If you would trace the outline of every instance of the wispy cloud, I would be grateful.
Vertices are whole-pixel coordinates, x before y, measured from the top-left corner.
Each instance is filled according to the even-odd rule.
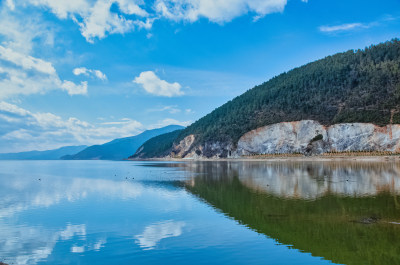
[[[334,33],[347,32],[362,29],[368,29],[372,27],[380,26],[390,22],[395,21],[399,19],[399,17],[391,16],[392,15],[387,15],[377,20],[367,23],[356,22],[354,23],[346,23],[334,25],[325,25],[321,26],[318,28],[320,32],[327,33]]]
[[[348,24],[343,24],[331,26],[320,26],[319,29],[321,32],[325,32],[329,33],[334,32],[348,31],[357,29],[362,28],[367,28],[370,26],[360,23],[346,23]]]
[[[175,119],[167,118],[166,118],[150,126],[149,129],[152,129],[164,127],[170,125],[175,125],[188,126],[193,122],[191,121],[179,121]]]
[[[173,114],[180,113],[181,112],[181,108],[180,110],[177,105],[173,105],[169,106],[165,106],[158,108],[149,109],[146,111],[151,112],[170,112],[168,113]]]

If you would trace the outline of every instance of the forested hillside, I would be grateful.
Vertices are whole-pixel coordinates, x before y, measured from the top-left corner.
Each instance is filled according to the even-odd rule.
[[[378,45],[368,47],[363,50],[351,50],[343,53],[339,53],[294,69],[286,73],[281,74],[233,99],[197,121],[182,131],[176,139],[175,144],[190,134],[195,134],[197,145],[209,142],[222,142],[236,144],[238,140],[244,133],[262,126],[287,121],[296,121],[306,119],[316,120],[325,125],[349,122],[368,122],[380,125],[385,125],[391,123],[400,123],[400,42],[398,38]]]
[[[305,119],[313,119],[327,125],[336,123],[349,122],[369,122],[384,126],[390,122],[392,110],[399,111],[400,101],[400,41],[396,39],[379,45],[369,47],[364,50],[350,51],[333,55],[282,74],[248,91],[223,105],[182,131],[180,139],[190,134],[196,134],[198,141],[231,141],[235,142],[245,133],[258,127],[285,121],[295,121]],[[400,115],[397,111],[393,116],[393,123],[400,123]]]

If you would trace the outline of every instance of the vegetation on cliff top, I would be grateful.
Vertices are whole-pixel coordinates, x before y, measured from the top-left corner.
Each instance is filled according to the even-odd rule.
[[[175,144],[190,134],[195,134],[197,144],[217,141],[236,144],[239,138],[248,131],[271,124],[287,121],[295,121],[307,119],[315,120],[325,125],[348,122],[367,122],[379,125],[386,125],[392,123],[400,123],[400,40],[395,39],[378,45],[368,47],[363,50],[351,50],[341,53],[313,62],[279,75],[262,84],[251,89],[221,106],[183,130],[176,139]]]

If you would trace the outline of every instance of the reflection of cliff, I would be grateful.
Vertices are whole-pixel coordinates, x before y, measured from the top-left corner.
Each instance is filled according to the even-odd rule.
[[[336,162],[314,163],[310,162],[284,163],[272,162],[274,163],[254,162],[200,162],[198,163],[192,163],[187,166],[196,172],[201,172],[215,177],[223,175],[228,176],[237,176],[242,184],[254,190],[257,190],[281,197],[311,199],[319,197],[331,193],[340,195],[351,196],[356,196],[375,195],[383,191],[394,193],[400,193],[400,164],[390,163],[364,163]]]
[[[390,221],[400,221],[400,207],[397,196],[398,186],[394,185],[380,192],[382,187],[391,182],[390,178],[398,175],[398,166],[389,163],[372,165],[362,164],[323,164],[319,165],[305,164],[226,163],[193,163],[190,168],[199,174],[190,182],[186,186],[188,190],[243,224],[282,243],[338,263],[349,264],[400,264],[400,225],[388,223]],[[347,192],[345,184],[330,189],[330,182],[325,180],[324,175],[330,180],[352,178],[351,192]],[[357,222],[371,216],[377,217],[379,222],[368,225]],[[270,181],[276,176],[276,182],[263,181],[263,173]],[[357,197],[343,196],[339,194],[353,195],[375,195]],[[265,184],[279,187],[271,190]],[[312,188],[306,188],[307,183],[314,184]],[[313,200],[296,199],[299,198],[317,198]],[[377,172],[382,171],[381,179]],[[286,191],[285,185],[290,186]]]

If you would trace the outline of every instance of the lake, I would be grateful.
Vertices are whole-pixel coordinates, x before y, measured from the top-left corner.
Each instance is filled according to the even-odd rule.
[[[247,161],[195,162],[71,161],[0,161],[0,260],[8,264],[333,264],[400,264],[400,164],[385,162],[254,162]]]

